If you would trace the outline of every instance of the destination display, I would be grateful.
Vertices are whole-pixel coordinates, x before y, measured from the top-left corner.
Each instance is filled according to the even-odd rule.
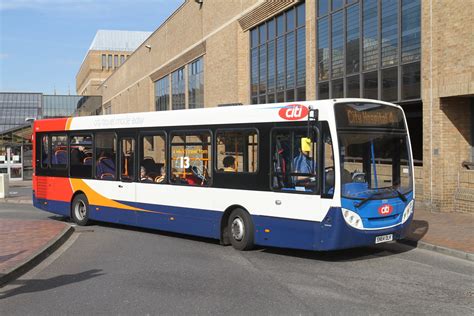
[[[343,104],[336,104],[335,109],[336,119],[338,128],[358,128],[362,127],[377,128],[405,129],[402,110],[391,106],[381,104],[369,103],[345,103]]]

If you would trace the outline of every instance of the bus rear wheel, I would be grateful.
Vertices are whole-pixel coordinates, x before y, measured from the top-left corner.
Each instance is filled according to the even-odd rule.
[[[231,214],[228,221],[228,232],[230,241],[233,247],[238,250],[251,250],[254,246],[254,229],[252,220],[249,214],[245,211],[237,207]]]
[[[73,199],[72,206],[72,218],[75,223],[80,226],[86,226],[89,222],[89,208],[90,210],[89,204],[87,198],[84,194],[79,194]]]

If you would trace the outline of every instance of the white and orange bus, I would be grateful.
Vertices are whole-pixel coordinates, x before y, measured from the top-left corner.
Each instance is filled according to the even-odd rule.
[[[223,245],[232,244],[236,249],[245,250],[257,245],[317,250],[342,249],[375,244],[404,238],[412,218],[415,198],[412,155],[406,119],[400,106],[384,102],[364,99],[338,99],[304,102],[111,115],[43,120],[34,122],[34,174],[33,191],[34,205],[42,210],[70,217],[80,226],[95,221],[109,222],[219,239]]]

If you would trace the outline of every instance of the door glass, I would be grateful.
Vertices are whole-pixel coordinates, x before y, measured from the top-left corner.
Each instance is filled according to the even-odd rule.
[[[10,178],[13,179],[21,179],[22,177],[22,167],[20,166],[11,166],[10,169]]]
[[[133,181],[135,178],[134,168],[135,162],[134,164],[135,154],[135,140],[132,138],[122,138],[121,141],[121,180],[128,181]]]
[[[279,190],[289,192],[316,192],[318,185],[318,178],[316,164],[316,135],[308,139],[306,128],[300,129],[285,129],[277,130],[272,133],[272,186],[274,190]]]
[[[0,147],[0,164],[6,164],[7,156],[7,152],[6,147]]]
[[[21,146],[14,146],[10,147],[10,162],[15,164],[20,163],[22,162],[21,151]]]

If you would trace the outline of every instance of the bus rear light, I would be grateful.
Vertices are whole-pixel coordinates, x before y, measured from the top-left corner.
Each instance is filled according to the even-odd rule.
[[[342,211],[343,216],[347,224],[357,229],[361,229],[365,228],[363,226],[362,220],[360,216],[354,212],[343,208]]]

